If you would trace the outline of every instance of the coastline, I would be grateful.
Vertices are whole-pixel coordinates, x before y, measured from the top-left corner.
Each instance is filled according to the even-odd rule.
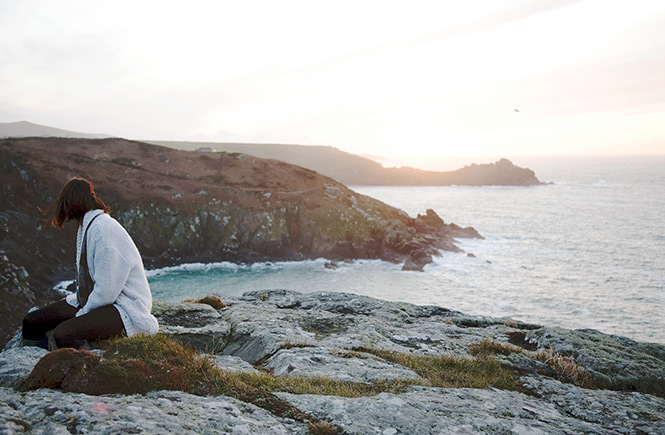
[[[608,334],[626,336],[639,341],[665,344],[665,338],[656,327],[639,325],[641,334],[634,336],[629,333],[625,323],[610,323],[613,317],[601,318],[591,316],[581,307],[569,307],[573,302],[562,300],[548,302],[545,310],[540,304],[539,296],[528,292],[510,293],[506,290],[480,283],[485,273],[505,273],[501,261],[494,260],[490,265],[483,250],[488,248],[484,245],[493,243],[491,239],[482,241],[468,240],[459,244],[467,252],[457,253],[446,252],[424,268],[424,272],[402,271],[401,265],[379,260],[357,260],[349,262],[336,262],[336,269],[326,268],[327,259],[239,264],[226,262],[210,263],[193,263],[147,271],[155,299],[171,301],[200,297],[213,293],[222,298],[240,296],[243,292],[285,288],[305,293],[318,291],[345,292],[420,305],[439,305],[474,315],[509,317],[525,322],[537,323],[573,329],[596,329]],[[476,253],[476,257],[469,257],[468,253]]]
[[[267,160],[243,154],[185,152],[123,139],[24,138],[4,140],[0,147],[1,190],[3,197],[0,224],[6,235],[0,243],[2,254],[0,269],[7,294],[0,301],[0,311],[6,315],[6,325],[0,325],[0,345],[10,339],[11,329],[20,324],[23,313],[34,306],[52,302],[54,295],[51,289],[58,281],[73,276],[75,228],[70,226],[59,232],[47,227],[35,207],[52,202],[57,196],[57,188],[73,174],[94,174],[98,192],[113,209],[113,216],[128,232],[139,249],[146,267],[169,266],[186,262],[297,260],[325,257],[341,261],[352,258],[380,258],[391,261],[403,261],[417,255],[420,263],[411,267],[421,267],[437,249],[456,251],[454,237],[481,237],[475,230],[444,223],[433,211],[413,219],[396,208],[369,197],[355,193],[336,181],[310,170],[274,160]]]

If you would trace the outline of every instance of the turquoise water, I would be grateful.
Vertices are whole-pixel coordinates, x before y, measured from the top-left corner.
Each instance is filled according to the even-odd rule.
[[[510,317],[525,321],[571,328],[592,328],[641,340],[665,343],[665,156],[625,157],[554,159],[515,159],[513,163],[534,169],[539,178],[555,184],[535,187],[351,187],[358,192],[375,197],[414,216],[432,207],[446,222],[475,227],[485,240],[460,240],[460,246],[477,257],[445,252],[422,272],[402,272],[400,266],[379,261],[360,261],[342,264],[335,270],[326,269],[324,258],[316,261],[264,263],[242,266],[227,263],[211,264],[193,264],[147,272],[155,298],[171,300],[214,294],[221,296],[241,294],[245,291],[284,288],[303,292],[322,291],[340,291],[420,304],[434,304],[468,313]]]

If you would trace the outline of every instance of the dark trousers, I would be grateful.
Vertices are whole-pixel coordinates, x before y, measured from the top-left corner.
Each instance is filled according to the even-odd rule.
[[[24,317],[22,333],[24,339],[37,341],[46,339],[46,332],[53,330],[53,338],[59,348],[68,347],[79,348],[86,342],[92,342],[126,334],[120,315],[116,308],[112,305],[101,307],[79,317],[75,316],[78,309],[69,305],[64,299],[45,307],[31,312]]]

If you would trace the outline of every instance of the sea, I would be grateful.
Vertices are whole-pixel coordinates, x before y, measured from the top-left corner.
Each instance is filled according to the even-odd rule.
[[[305,293],[318,291],[354,293],[387,300],[440,306],[470,314],[509,318],[531,323],[575,329],[590,328],[647,342],[665,343],[665,155],[652,156],[536,157],[511,159],[516,165],[533,169],[540,180],[551,184],[528,187],[451,187],[351,186],[356,192],[373,197],[403,210],[413,217],[432,209],[448,223],[474,227],[485,239],[458,239],[463,253],[444,252],[421,272],[401,271],[401,265],[375,260],[360,260],[340,264],[338,269],[325,268],[326,259],[295,262],[269,262],[246,265],[228,263],[190,264],[147,271],[154,298],[174,301],[213,294],[223,298],[254,290],[287,289]]]

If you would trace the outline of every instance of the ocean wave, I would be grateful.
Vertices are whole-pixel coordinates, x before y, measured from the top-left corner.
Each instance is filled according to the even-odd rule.
[[[269,261],[246,264],[239,264],[226,261],[222,262],[204,263],[199,262],[182,264],[149,270],[144,270],[148,279],[184,273],[199,274],[204,274],[208,272],[229,272],[233,273],[242,272],[250,272],[289,270],[295,271],[299,269],[312,270],[319,269],[328,272],[336,272],[364,267],[379,267],[384,268],[388,266],[394,268],[401,268],[401,264],[396,264],[378,259],[360,259],[349,261],[335,261],[324,258],[296,261]],[[71,294],[67,289],[76,280],[66,280],[57,283],[52,289],[66,295]],[[333,262],[337,268],[327,268],[326,264]]]
[[[319,268],[333,271],[343,269],[370,265],[389,264],[393,264],[382,260],[369,260],[361,259],[348,262],[347,261],[333,262],[337,265],[337,269],[325,269],[326,264],[332,262],[332,260],[324,258],[295,261],[273,261],[259,262],[247,264],[238,264],[230,262],[200,263],[187,263],[179,265],[149,270],[146,271],[147,278],[151,278],[171,274],[185,272],[197,273],[213,271],[230,271],[230,272],[271,270],[294,269],[308,269]]]
[[[227,269],[236,271],[243,266],[230,262],[202,263],[186,263],[178,265],[155,269],[150,270],[146,270],[146,276],[150,278],[161,275],[180,272],[203,272],[215,269]]]
[[[56,284],[53,288],[53,290],[57,291],[66,295],[73,293],[67,290],[68,287],[76,281],[74,280],[64,280],[66,281],[61,281]]]

